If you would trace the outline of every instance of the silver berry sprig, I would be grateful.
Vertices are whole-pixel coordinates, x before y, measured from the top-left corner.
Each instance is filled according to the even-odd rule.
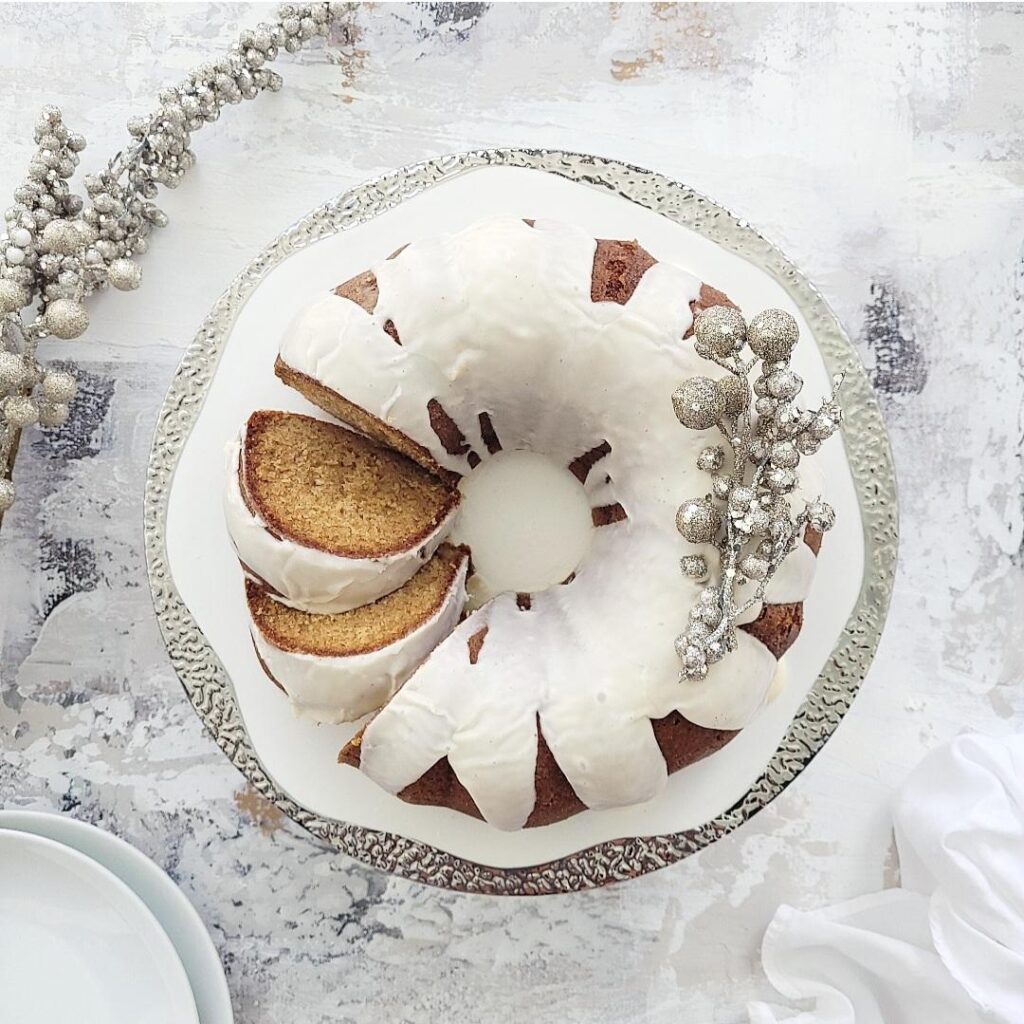
[[[47,338],[76,339],[88,329],[89,318],[84,299],[107,286],[127,291],[139,287],[142,271],[135,258],[147,250],[152,229],[166,225],[167,217],[154,202],[160,186],[175,188],[196,159],[191,147],[192,133],[218,118],[223,107],[282,87],[281,76],[267,67],[282,50],[292,54],[314,37],[327,35],[334,21],[356,9],[356,3],[282,4],[277,20],[243,32],[227,53],[217,61],[201,65],[182,82],[159,93],[159,106],[151,115],[131,117],[127,127],[132,141],[99,172],[84,177],[84,196],[74,194],[69,184],[86,144],[83,136],[68,129],[57,107],[45,106],[35,127],[36,152],[4,218],[6,230],[0,238],[0,516],[15,502],[13,482],[5,478],[20,430],[35,423],[52,427],[64,423],[77,387],[73,375],[64,369],[47,369],[36,356],[39,343]]]
[[[697,457],[697,467],[711,476],[709,493],[686,500],[677,510],[676,525],[683,538],[694,545],[716,545],[719,554],[717,579],[712,579],[707,557],[696,553],[684,556],[680,567],[686,576],[705,583],[685,629],[675,640],[684,678],[703,679],[711,665],[737,647],[737,620],[760,602],[779,567],[808,529],[824,533],[835,524],[834,509],[818,497],[795,513],[788,498],[799,484],[797,470],[803,457],[813,455],[841,423],[841,410],[836,400],[843,375],[833,376],[831,392],[815,411],[796,406],[804,382],[788,365],[800,333],[795,319],[786,312],[769,308],[747,323],[737,309],[717,305],[698,313],[694,326],[696,352],[730,373],[717,379],[701,376],[686,380],[671,396],[676,416],[684,426],[694,430],[719,429],[727,443],[705,446]],[[747,378],[761,362],[751,393]]]

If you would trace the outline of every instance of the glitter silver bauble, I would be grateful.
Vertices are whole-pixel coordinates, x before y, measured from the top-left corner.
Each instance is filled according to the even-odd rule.
[[[816,440],[821,441],[825,440],[833,434],[839,425],[834,418],[823,412],[814,416],[807,429],[811,436]]]
[[[710,353],[720,357],[729,356],[742,347],[746,336],[746,322],[738,310],[720,305],[707,308],[698,313],[694,322],[695,344],[701,354]]]
[[[84,248],[92,244],[98,239],[99,235],[96,228],[83,219],[80,219],[73,222],[73,226],[80,237],[80,248]]]
[[[692,642],[697,645],[701,644],[712,634],[713,629],[705,623],[700,621],[690,621],[687,626],[686,632],[685,636]],[[677,653],[679,649],[677,645]]]
[[[772,492],[778,494],[783,495],[792,491],[796,485],[796,477],[792,470],[772,467],[765,475],[765,481]]]
[[[722,612],[719,604],[700,603],[690,613],[694,621],[701,622],[712,628],[718,626],[722,618]]]
[[[4,418],[9,425],[16,429],[27,427],[36,421],[38,417],[38,407],[34,400],[26,396],[15,395],[8,398],[5,402],[3,412]]]
[[[676,515],[676,527],[687,542],[698,544],[713,542],[721,526],[721,513],[710,501],[706,499],[691,499],[684,502],[679,508]]]
[[[697,467],[704,472],[716,472],[721,469],[725,461],[725,454],[724,449],[720,446],[714,445],[703,448],[697,458]]]
[[[676,651],[683,664],[685,676],[700,679],[707,675],[707,660],[703,649],[692,642],[686,634],[682,634],[676,639],[675,644]]]
[[[109,262],[117,258],[118,252],[118,247],[116,243],[107,238],[101,238],[95,243],[95,247],[105,261]]]
[[[726,412],[731,415],[738,415],[749,407],[751,396],[749,385],[745,377],[734,375],[729,376],[718,380],[718,386],[724,398]]]
[[[683,649],[683,666],[687,675],[697,679],[702,679],[708,675],[708,657],[702,649],[695,644],[689,643]]]
[[[786,369],[775,371],[768,376],[765,383],[765,388],[768,395],[773,398],[791,401],[799,395],[803,385],[802,379],[792,370]]]
[[[11,508],[15,500],[16,494],[14,485],[10,480],[0,478],[0,515]]]
[[[755,410],[760,417],[769,417],[774,414],[778,406],[777,400],[769,397],[761,397],[756,400],[755,405]]]
[[[715,476],[712,481],[712,492],[715,497],[723,501],[728,498],[733,485],[732,477],[726,476]]]
[[[39,270],[45,277],[53,279],[57,277],[60,272],[62,263],[62,257],[55,253],[48,253],[41,256],[38,261],[37,266]]]
[[[83,246],[83,240],[81,234],[71,222],[63,219],[52,219],[42,231],[42,241],[44,248],[50,252],[62,255],[72,255],[78,252]]]
[[[773,417],[777,425],[781,427],[787,427],[795,422],[795,415],[793,407],[791,403],[784,401],[778,401]]]
[[[76,380],[70,373],[60,370],[48,370],[43,377],[41,385],[41,393],[49,402],[67,404],[74,398],[77,388]]]
[[[812,455],[816,453],[820,447],[820,442],[809,434],[804,433],[799,435],[795,438],[794,444],[800,454],[805,455]]]
[[[795,320],[790,314],[778,309],[767,309],[756,315],[750,322],[747,329],[747,343],[754,354],[766,361],[777,362],[787,360],[799,337],[799,329]]]
[[[26,368],[21,355],[0,349],[0,394],[12,392],[22,387],[26,381]]]
[[[689,379],[676,389],[672,396],[673,407],[678,420],[683,426],[696,430],[708,429],[714,426],[725,413],[726,405],[725,398],[717,382],[705,377],[695,377]]]
[[[761,438],[755,436],[750,439],[747,444],[747,455],[750,462],[757,464],[763,461],[768,456],[768,449],[765,441]]]
[[[770,515],[764,508],[756,507],[750,510],[744,518],[745,532],[754,535],[762,535],[767,532],[770,527]]]
[[[741,512],[747,510],[755,498],[755,493],[750,487],[744,486],[738,486],[733,488],[729,498],[729,504],[730,510]]]
[[[0,445],[8,452],[16,430],[35,421],[51,427],[65,422],[75,390],[74,377],[63,371],[44,372],[34,360],[35,344],[49,335],[63,340],[79,337],[88,327],[89,317],[83,301],[105,283],[124,290],[138,287],[140,270],[127,258],[145,252],[151,228],[166,224],[166,216],[152,204],[160,185],[175,187],[195,160],[189,133],[216,119],[223,104],[281,88],[282,77],[264,66],[290,38],[298,45],[326,33],[337,14],[356,5],[285,5],[276,22],[261,25],[217,62],[200,68],[178,86],[160,91],[160,107],[151,115],[130,121],[131,144],[98,173],[84,176],[84,196],[75,194],[70,185],[86,138],[68,130],[57,107],[45,106],[34,127],[35,150],[22,183],[15,189],[15,204],[3,215],[6,229],[0,250],[0,326],[4,335],[24,337],[24,356],[0,348]],[[13,319],[38,296],[40,303],[39,317],[33,325]],[[0,512],[14,501],[14,488],[5,481],[0,484]],[[288,16],[296,25],[290,35],[279,21]]]
[[[684,575],[690,578],[701,582],[707,578],[709,571],[707,560],[703,556],[697,555],[687,555],[682,558],[680,562],[680,567]]]
[[[831,505],[821,500],[817,500],[808,504],[805,511],[808,521],[808,525],[823,533],[831,529],[835,522],[835,512]]]
[[[141,281],[141,269],[138,264],[128,258],[119,258],[111,262],[108,268],[108,281],[115,288],[126,291],[138,288]]]
[[[766,575],[769,568],[769,563],[765,560],[754,555],[747,555],[740,561],[740,570],[748,577],[755,580],[762,580]]]
[[[48,305],[42,319],[43,326],[52,335],[58,338],[68,340],[78,337],[85,332],[89,324],[89,316],[87,311],[81,303],[72,299],[63,298],[55,300]]]
[[[785,469],[795,469],[800,462],[800,455],[793,443],[789,441],[780,441],[772,444],[769,457],[773,466]]]

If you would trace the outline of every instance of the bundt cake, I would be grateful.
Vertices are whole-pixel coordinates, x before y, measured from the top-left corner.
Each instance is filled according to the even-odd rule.
[[[677,382],[707,368],[688,340],[697,310],[730,303],[725,295],[673,265],[657,261],[635,242],[593,239],[577,229],[553,222],[502,218],[408,245],[301,311],[284,337],[275,369],[279,378],[336,419],[421,468],[437,488],[418,521],[444,531],[453,486],[501,451],[536,451],[565,467],[587,494],[593,529],[586,557],[564,581],[537,591],[496,593],[453,628],[338,756],[392,793],[412,802],[441,805],[481,817],[502,830],[548,824],[583,810],[643,802],[658,794],[668,774],[717,750],[750,720],[766,699],[778,660],[798,634],[818,537],[809,533],[771,581],[764,604],[749,610],[734,652],[700,680],[681,678],[673,641],[701,586],[680,572],[680,558],[698,553],[714,562],[717,548],[686,543],[672,524],[680,502],[706,485],[695,466],[697,455],[715,436],[712,430],[681,431],[668,398]],[[246,557],[250,547],[232,530],[242,560],[250,566],[249,596],[255,622],[277,600],[296,601]],[[316,596],[298,584],[306,602],[330,604],[330,565],[317,561]],[[331,528],[321,520],[321,532],[292,541],[303,551],[325,549]],[[247,525],[270,532],[279,526],[251,501]],[[292,642],[314,626],[288,619]],[[290,489],[295,505],[305,502],[302,486]],[[243,457],[241,480],[248,487],[249,455]],[[449,539],[462,539],[457,517]],[[291,446],[282,444],[277,455],[287,461]],[[449,554],[443,548],[422,572]]]

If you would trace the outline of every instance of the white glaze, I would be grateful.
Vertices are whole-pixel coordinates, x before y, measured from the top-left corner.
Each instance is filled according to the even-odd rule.
[[[354,721],[377,709],[389,699],[432,651],[452,630],[458,621],[465,599],[465,583],[468,561],[464,559],[439,609],[431,618],[399,640],[371,652],[343,657],[328,657],[285,651],[275,646],[259,629],[255,622],[251,623],[252,634],[258,653],[274,678],[286,691],[296,715],[321,723],[336,723]]]
[[[238,469],[242,451],[241,442],[235,441],[228,445],[224,505],[227,528],[240,560],[280,595],[277,599],[288,606],[319,614],[343,612],[374,601],[401,587],[428,561],[452,527],[457,510],[453,510],[426,539],[407,549],[378,558],[350,558],[307,546],[288,538],[274,536],[260,517],[248,508],[241,493]]]
[[[518,609],[513,595],[501,595],[462,622],[367,728],[361,746],[362,769],[383,787],[398,793],[445,755],[487,820],[501,829],[520,828],[533,807],[537,717],[556,760],[585,805],[604,807],[647,800],[663,787],[667,772],[649,721],[677,710],[700,726],[741,729],[764,702],[777,662],[761,643],[740,630],[739,648],[699,682],[681,682],[673,642],[700,587],[679,572],[679,557],[694,550],[674,530],[674,512],[683,499],[706,492],[708,479],[695,468],[696,453],[719,434],[683,430],[674,417],[669,396],[677,382],[710,369],[682,339],[691,322],[689,304],[699,293],[699,281],[677,267],[660,262],[646,272],[626,306],[589,300],[595,241],[575,229],[551,222],[502,219],[472,226],[456,235],[417,242],[374,268],[380,294],[374,314],[331,294],[300,314],[282,343],[281,358],[422,443],[442,465],[466,473],[467,457],[447,455],[429,425],[427,402],[437,397],[481,457],[486,457],[476,415],[487,410],[504,447],[541,451],[564,465],[607,438],[613,451],[592,470],[586,485],[594,504],[620,501],[630,519],[595,531],[591,551],[572,584],[535,594],[530,612]],[[469,664],[466,642],[484,624],[489,629],[476,666]],[[403,341],[398,347],[382,328],[391,318]],[[803,572],[795,572],[786,586],[802,587]]]

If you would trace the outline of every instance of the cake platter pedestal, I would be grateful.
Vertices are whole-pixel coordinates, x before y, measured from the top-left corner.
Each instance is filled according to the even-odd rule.
[[[155,607],[169,655],[194,707],[223,750],[256,789],[316,836],[370,866],[450,889],[495,894],[541,894],[589,888],[655,871],[706,847],[760,811],[809,764],[847,712],[872,660],[888,608],[897,550],[896,488],[888,440],[868,379],[839,323],[806,278],[762,235],[718,205],[676,181],[617,161],[556,151],[488,150],[446,157],[404,168],[354,188],[313,212],[277,238],[239,274],[212,310],[182,360],[160,414],[150,459],[145,505],[147,561]],[[446,809],[410,806],[378,789],[363,774],[335,763],[337,752],[355,726],[316,726],[295,718],[259,667],[249,636],[239,571],[221,515],[225,446],[253,408],[311,411],[302,398],[276,380],[272,368],[281,335],[297,309],[411,239],[438,234],[495,214],[557,219],[577,224],[596,237],[637,238],[650,252],[724,288],[743,309],[782,307],[796,315],[805,339],[793,362],[811,395],[827,393],[829,374],[844,371],[842,444],[829,443],[817,458],[839,521],[823,547],[800,638],[782,662],[785,684],[780,694],[723,751],[672,776],[664,793],[645,805],[581,814],[551,826],[509,834]],[[678,382],[666,380],[665,401]]]

